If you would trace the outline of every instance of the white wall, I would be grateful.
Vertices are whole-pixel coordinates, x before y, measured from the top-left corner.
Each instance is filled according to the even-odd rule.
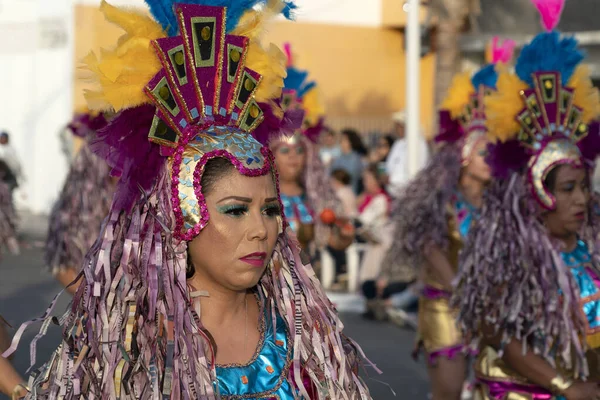
[[[298,22],[370,26],[379,26],[381,23],[381,0],[295,0],[298,6],[297,17]],[[115,5],[125,5],[142,7],[146,7],[144,0],[108,0],[109,3]],[[100,4],[100,0],[75,0],[79,4],[96,5]]]
[[[18,206],[37,213],[48,213],[58,195],[67,172],[67,164],[61,152],[58,133],[72,115],[72,49],[73,45],[72,0],[3,0],[0,12],[0,84],[5,94],[0,109],[0,129],[6,129],[11,135],[11,141],[22,161],[26,181],[14,198]]]

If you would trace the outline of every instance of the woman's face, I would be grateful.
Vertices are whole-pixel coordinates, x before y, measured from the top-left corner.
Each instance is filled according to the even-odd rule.
[[[347,136],[348,135],[343,134],[341,135],[340,146],[342,153],[347,154],[351,153],[352,151],[352,147],[350,141]]]
[[[551,235],[560,238],[576,234],[579,232],[585,222],[587,214],[586,212],[588,203],[590,199],[589,178],[584,168],[575,168],[570,165],[562,165],[557,168],[554,182],[554,186],[550,188],[556,200],[556,208],[544,215],[544,222]]]
[[[379,192],[381,188],[374,174],[370,171],[365,171],[363,174],[363,183],[365,187],[366,192],[371,194],[375,194]]]
[[[279,175],[280,180],[286,182],[295,181],[299,181],[305,166],[306,160],[306,154],[304,146],[300,143],[293,144],[289,143],[281,143],[275,152],[275,160]]]
[[[281,219],[281,212],[273,179],[271,174],[258,177],[246,177],[235,171],[222,177],[205,197],[206,203],[210,217],[209,222],[199,235],[190,242],[188,250],[195,269],[194,279],[207,284],[211,287],[220,287],[231,290],[240,291],[253,287],[257,284],[270,260],[277,240]]]
[[[388,155],[390,151],[390,146],[387,140],[383,138],[378,139],[377,153],[380,159],[385,159]]]
[[[477,180],[483,182],[489,182],[491,178],[491,172],[489,167],[485,160],[487,148],[488,141],[482,138],[474,145],[471,154],[469,162],[465,167],[465,171],[468,175]]]

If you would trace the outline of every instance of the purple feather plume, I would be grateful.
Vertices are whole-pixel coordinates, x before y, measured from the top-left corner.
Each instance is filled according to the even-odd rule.
[[[93,116],[88,113],[82,113],[74,116],[73,120],[66,127],[71,130],[75,136],[82,138],[86,138],[91,132],[95,132],[105,127],[108,122],[102,113],[97,115],[98,116]]]
[[[457,120],[451,118],[449,111],[445,110],[441,110],[439,113],[439,133],[436,135],[435,140],[436,143],[444,142],[449,143],[453,143],[458,141],[462,139],[464,134],[463,128]]]
[[[160,153],[160,146],[148,140],[148,135],[156,109],[150,105],[144,105],[125,110],[120,113],[110,122],[108,126],[98,132],[97,136],[91,143],[90,147],[96,154],[104,159],[112,169],[113,176],[121,176],[113,205],[117,209],[129,210],[140,196],[140,188],[146,192],[151,190],[166,159]]]
[[[438,245],[441,249],[446,249],[449,243],[446,207],[451,198],[456,192],[459,180],[461,168],[461,154],[459,146],[455,144],[446,144],[440,150],[420,173],[408,183],[396,203],[392,218],[392,222],[396,228],[393,237],[393,242],[382,265],[393,263],[399,259],[405,259],[411,265],[417,268],[422,264],[424,251],[426,247],[432,244]]]
[[[253,131],[253,136],[257,141],[267,147],[271,140],[275,140],[279,137],[284,136],[291,136],[295,131],[301,127],[304,116],[304,111],[300,109],[290,109],[285,112],[282,119],[278,118],[273,112],[273,109],[271,105],[264,103],[260,103],[259,105],[262,111],[263,109],[264,121]]]
[[[589,131],[586,137],[585,137],[580,141],[577,144],[581,152],[584,159],[587,163],[594,163],[598,155],[600,155],[600,124],[597,120],[589,124]]]
[[[508,140],[510,141],[493,143],[488,144],[488,153],[486,160],[491,169],[493,176],[499,179],[506,179],[510,176],[512,172],[517,172],[527,165],[530,156],[525,147],[522,146],[520,141],[516,140]]]
[[[316,144],[318,141],[319,137],[322,132],[324,128],[324,119],[320,118],[316,125],[306,128],[303,133],[305,137],[311,141],[311,142]]]

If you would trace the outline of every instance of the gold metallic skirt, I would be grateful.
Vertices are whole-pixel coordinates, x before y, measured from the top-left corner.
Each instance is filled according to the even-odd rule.
[[[419,299],[419,311],[418,332],[419,348],[422,348],[427,354],[430,363],[434,363],[437,358],[441,356],[451,359],[456,355],[464,352],[465,348],[463,344],[462,336],[456,323],[456,312],[450,308],[448,298],[443,296],[436,297],[429,295],[425,292]]]

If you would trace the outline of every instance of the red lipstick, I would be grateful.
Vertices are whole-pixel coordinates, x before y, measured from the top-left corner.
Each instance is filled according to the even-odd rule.
[[[575,215],[578,220],[584,220],[585,218],[585,212],[581,212],[576,214]]]
[[[247,255],[239,259],[242,261],[253,266],[258,267],[262,267],[264,264],[267,254],[264,252],[256,252]]]

